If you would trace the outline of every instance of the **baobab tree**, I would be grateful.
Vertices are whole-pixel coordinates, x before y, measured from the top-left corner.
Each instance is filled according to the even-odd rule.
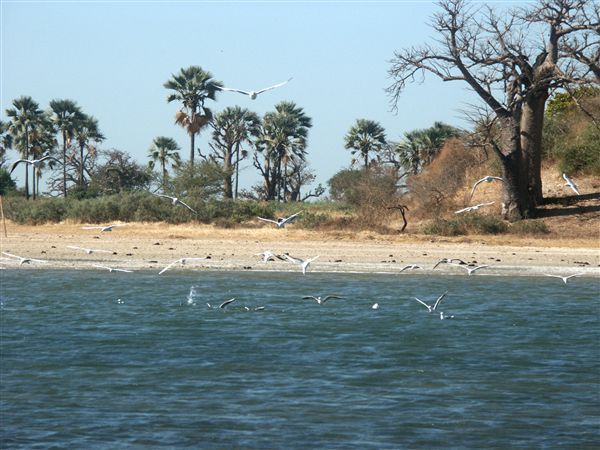
[[[500,12],[489,6],[472,6],[464,0],[444,0],[439,3],[441,11],[433,16],[433,28],[437,34],[436,45],[425,45],[396,52],[388,72],[394,82],[388,88],[393,107],[397,107],[400,96],[406,85],[417,77],[430,73],[445,81],[463,81],[482,99],[500,131],[500,138],[490,143],[502,163],[504,183],[503,214],[506,218],[514,220],[533,214],[542,197],[541,172],[541,143],[545,104],[551,92],[557,89],[597,82],[594,72],[594,61],[597,66],[599,20],[598,5],[586,0],[540,0],[537,5]]]

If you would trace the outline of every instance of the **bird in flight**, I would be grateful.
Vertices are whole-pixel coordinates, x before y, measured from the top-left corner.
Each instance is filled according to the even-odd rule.
[[[166,198],[171,200],[173,206],[175,206],[179,204],[185,207],[189,210],[195,214],[197,214],[197,211],[192,208],[188,205],[179,199],[179,198],[162,194],[153,193],[153,195],[155,195],[159,197]]]
[[[464,212],[468,212],[472,211],[477,210],[482,207],[491,205],[495,203],[495,202],[491,201],[493,202],[483,203],[471,206],[455,211],[455,214],[459,214]]]
[[[195,257],[197,258],[181,258],[169,264],[158,273],[158,275],[160,275],[168,270],[173,266],[178,263],[181,263],[182,266],[186,264],[187,261],[197,260],[201,260],[204,258],[199,258]]]
[[[266,88],[261,89],[256,91],[250,90],[252,91],[247,91],[239,89],[215,86],[218,90],[229,91],[240,93],[249,96],[252,100],[256,99],[258,95],[266,91],[274,89],[283,86],[293,79],[289,77],[289,79],[285,81]]]
[[[257,216],[259,220],[265,221],[268,222],[273,223],[277,226],[278,230],[280,228],[284,228],[286,224],[291,223],[295,220],[295,218],[302,212],[300,211],[286,218],[278,218],[277,221],[260,217]]]
[[[475,267],[470,267],[463,265],[458,264],[450,263],[451,265],[455,265],[463,268],[468,271],[468,275],[470,276],[471,275],[476,271],[483,268],[489,267],[489,265],[482,265]]]
[[[420,266],[415,264],[411,264],[403,267],[399,272],[399,273],[405,271],[403,270],[407,270],[424,269]]]
[[[38,159],[29,160],[25,159],[20,159],[14,162],[11,167],[10,174],[11,174],[20,163],[24,163],[32,165],[34,169],[38,169],[44,161],[48,160],[52,160],[58,162],[60,165],[61,163],[59,160],[54,157],[49,155],[50,154],[45,154],[42,158]]]
[[[94,264],[91,266],[98,268],[107,270],[112,273],[113,272],[117,272],[132,273],[133,271],[131,270],[115,268],[113,268],[106,266]]]
[[[474,183],[470,196],[471,199],[478,185],[484,182],[489,183],[495,180],[504,182],[505,184],[506,182],[502,177],[492,176],[486,176]]]
[[[577,277],[582,275],[582,273],[579,273],[568,276],[564,276],[548,274],[544,274],[544,275],[549,277],[560,278],[565,283],[563,284],[567,284],[569,279],[574,278],[572,277]]]
[[[102,232],[110,232],[115,227],[125,226],[125,224],[110,224],[112,225],[104,226],[90,226],[82,227],[82,229],[98,229]]]
[[[441,295],[439,296],[433,305],[430,305],[419,299],[420,298],[414,297],[415,301],[416,300],[420,303],[427,308],[430,313],[436,310],[438,306],[441,302],[443,298],[447,295],[448,291],[446,291]]]
[[[436,268],[438,265],[443,264],[447,264],[462,265],[466,264],[464,261],[458,258],[443,258],[437,262],[433,267],[432,270]],[[454,261],[458,261],[455,264]]]
[[[91,254],[95,252],[114,253],[114,252],[107,250],[96,249],[84,248],[76,246],[70,246],[70,245],[66,247],[69,248],[78,250],[82,250],[88,254]]]
[[[573,180],[568,177],[565,173],[563,173],[563,177],[566,182],[565,186],[569,186],[577,195],[580,195],[580,193],[577,186]]]
[[[303,275],[305,275],[308,268],[311,263],[318,258],[319,258],[320,255],[317,256],[312,258],[309,258],[305,260],[298,258],[292,257],[286,254],[282,255],[282,256],[292,263],[297,264],[301,266]]]
[[[263,258],[263,262],[266,263],[271,260],[274,260],[274,258],[277,258],[281,260],[284,260],[283,256],[277,255],[268,250],[265,251],[260,253],[255,254],[255,256],[262,256]]]
[[[341,299],[343,297],[336,295],[326,295],[325,297],[315,296],[305,296],[301,298],[304,299],[312,299],[316,301],[320,305],[325,303],[328,299],[333,298]]]
[[[19,265],[23,265],[25,263],[30,264],[28,263],[35,262],[45,263],[48,261],[42,260],[41,260],[25,257],[18,256],[7,252],[2,252],[2,254],[16,259],[20,260]]]

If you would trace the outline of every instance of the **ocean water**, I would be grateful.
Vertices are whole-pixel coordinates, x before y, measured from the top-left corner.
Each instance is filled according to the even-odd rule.
[[[172,271],[158,277],[155,272],[115,273],[88,271],[31,270],[2,270],[1,275],[0,408],[0,447],[5,449],[96,448],[284,449],[509,448],[600,448],[600,286],[597,278],[574,278],[566,286],[561,280],[542,277],[445,276],[357,274]],[[449,292],[438,308],[454,318],[441,319],[411,298],[433,301],[445,290]],[[339,294],[322,305],[301,296]],[[224,309],[208,308],[230,298],[237,299]]]

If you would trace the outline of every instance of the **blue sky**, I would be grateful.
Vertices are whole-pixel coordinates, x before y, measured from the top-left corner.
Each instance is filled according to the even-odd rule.
[[[239,105],[263,115],[283,100],[296,102],[313,121],[308,143],[308,160],[320,183],[325,184],[330,177],[350,163],[350,152],[344,149],[344,135],[358,118],[376,120],[385,128],[388,139],[399,140],[405,132],[441,121],[457,126],[467,126],[459,111],[475,99],[462,82],[444,83],[430,76],[423,84],[411,84],[402,97],[397,113],[391,113],[389,99],[384,90],[391,82],[387,74],[395,50],[432,41],[433,33],[428,23],[437,6],[432,2],[242,2],[58,1],[34,2],[1,0],[1,96],[2,118],[6,120],[5,111],[18,96],[29,95],[46,110],[51,99],[73,99],[88,114],[95,116],[106,139],[101,148],[114,148],[128,152],[140,163],[147,164],[147,151],[156,136],[170,136],[180,144],[185,160],[189,155],[189,137],[173,120],[178,104],[165,102],[168,92],[162,84],[182,68],[198,64],[226,86],[249,90],[265,87],[294,77],[287,85],[260,95],[256,100],[231,92],[222,92],[210,106],[216,113],[228,106]],[[243,163],[242,186],[247,188],[260,178],[248,160]],[[206,151],[208,133],[201,134],[199,145]],[[11,160],[16,159],[16,152],[10,152]]]

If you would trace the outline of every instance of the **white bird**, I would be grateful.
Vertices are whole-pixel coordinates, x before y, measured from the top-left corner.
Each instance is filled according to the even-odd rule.
[[[253,308],[247,307],[249,306],[244,306],[244,308],[246,311],[250,311],[252,310],[257,311],[261,311],[265,309],[265,307],[263,306],[258,306]]]
[[[341,296],[333,295],[326,295],[325,297],[315,296],[305,296],[301,298],[304,299],[311,299],[315,300],[318,304],[324,304],[328,299],[333,298],[341,299],[342,298]]]
[[[215,86],[218,90],[229,91],[240,93],[249,96],[253,101],[260,94],[266,91],[271,90],[284,85],[293,79],[289,77],[289,79],[285,81],[272,86],[255,91],[247,91],[239,89]]]
[[[277,255],[268,250],[265,251],[260,253],[255,254],[255,256],[262,256],[263,258],[263,262],[266,263],[270,260],[276,258],[283,260],[284,258],[279,255]]]
[[[87,254],[91,254],[95,252],[114,253],[114,252],[106,250],[96,249],[85,248],[74,246],[67,246],[67,248],[75,249],[78,250],[82,250],[86,252]]]
[[[403,270],[407,270],[424,269],[420,266],[415,264],[411,264],[403,267],[399,272],[399,273],[405,271]]]
[[[82,227],[82,229],[86,229],[90,230],[91,229],[100,229],[101,232],[108,232],[112,231],[112,229],[116,227],[125,226],[125,224],[110,224],[112,225],[104,226],[90,226]]]
[[[443,263],[448,264],[456,264],[454,265],[462,264],[466,264],[464,261],[458,258],[443,258],[437,262],[433,267],[432,270],[436,268],[439,265]],[[458,261],[458,263],[454,263],[454,261]]]
[[[470,197],[471,199],[478,185],[483,182],[489,183],[495,180],[502,181],[503,183],[507,182],[501,177],[491,176],[487,176],[477,181],[473,186]]]
[[[438,306],[441,302],[443,298],[447,295],[448,291],[446,291],[441,295],[439,296],[433,305],[429,305],[423,301],[416,297],[412,297],[420,303],[427,308],[430,313],[436,310]]]
[[[260,217],[257,216],[259,220],[260,220],[273,223],[278,227],[276,228],[284,228],[286,224],[291,223],[292,223],[295,218],[301,213],[301,211],[299,212],[294,214],[286,218],[278,218],[277,221]]]
[[[23,265],[25,263],[30,264],[28,263],[34,262],[45,263],[48,261],[31,258],[18,256],[7,252],[2,252],[2,254],[16,259],[20,260],[19,265]]]
[[[177,260],[176,260],[169,264],[158,273],[158,275],[160,275],[168,270],[173,266],[178,263],[181,263],[182,266],[186,264],[187,261],[197,260],[201,260],[204,258],[181,258]]]
[[[43,162],[50,159],[55,161],[61,164],[59,160],[54,157],[47,154],[45,154],[42,158],[38,159],[29,160],[25,159],[20,159],[14,162],[11,167],[10,174],[11,174],[20,163],[24,163],[29,164],[33,166],[34,170],[39,168]]]
[[[379,305],[378,303],[374,303],[371,308],[375,310],[378,309],[379,309]]]
[[[94,264],[92,266],[94,267],[103,269],[107,270],[112,273],[113,272],[117,272],[132,273],[133,271],[131,270],[115,268],[113,268],[106,266]]]
[[[303,260],[299,258],[292,257],[286,254],[282,255],[284,257],[289,261],[296,264],[297,264],[301,266],[303,275],[305,275],[307,270],[309,266],[314,260],[318,259],[320,255],[316,256],[317,257],[310,258]]]
[[[456,265],[456,266],[464,268],[466,270],[467,270],[469,276],[473,274],[476,271],[483,268],[489,267],[489,265],[483,265],[475,267],[470,267],[463,265],[451,263],[451,265]]]
[[[444,316],[444,312],[441,311],[440,314],[440,320],[449,319],[454,318],[454,315],[448,316]]]
[[[562,175],[566,182],[565,186],[569,186],[577,195],[580,195],[580,192],[578,190],[578,188],[574,181],[568,177],[564,172],[563,175]]]
[[[159,197],[170,199],[173,206],[175,206],[179,204],[185,207],[189,210],[193,212],[195,214],[197,214],[197,211],[192,208],[188,205],[179,199],[179,198],[162,194],[153,193],[153,195],[155,195]]]
[[[471,206],[455,211],[455,214],[459,214],[464,212],[468,212],[472,211],[477,210],[482,207],[491,205],[495,203],[495,202],[491,201],[493,202],[483,203]]]
[[[583,275],[583,273],[579,273],[568,276],[564,276],[548,274],[544,274],[544,275],[549,277],[560,278],[566,284],[567,284],[569,279]]]

